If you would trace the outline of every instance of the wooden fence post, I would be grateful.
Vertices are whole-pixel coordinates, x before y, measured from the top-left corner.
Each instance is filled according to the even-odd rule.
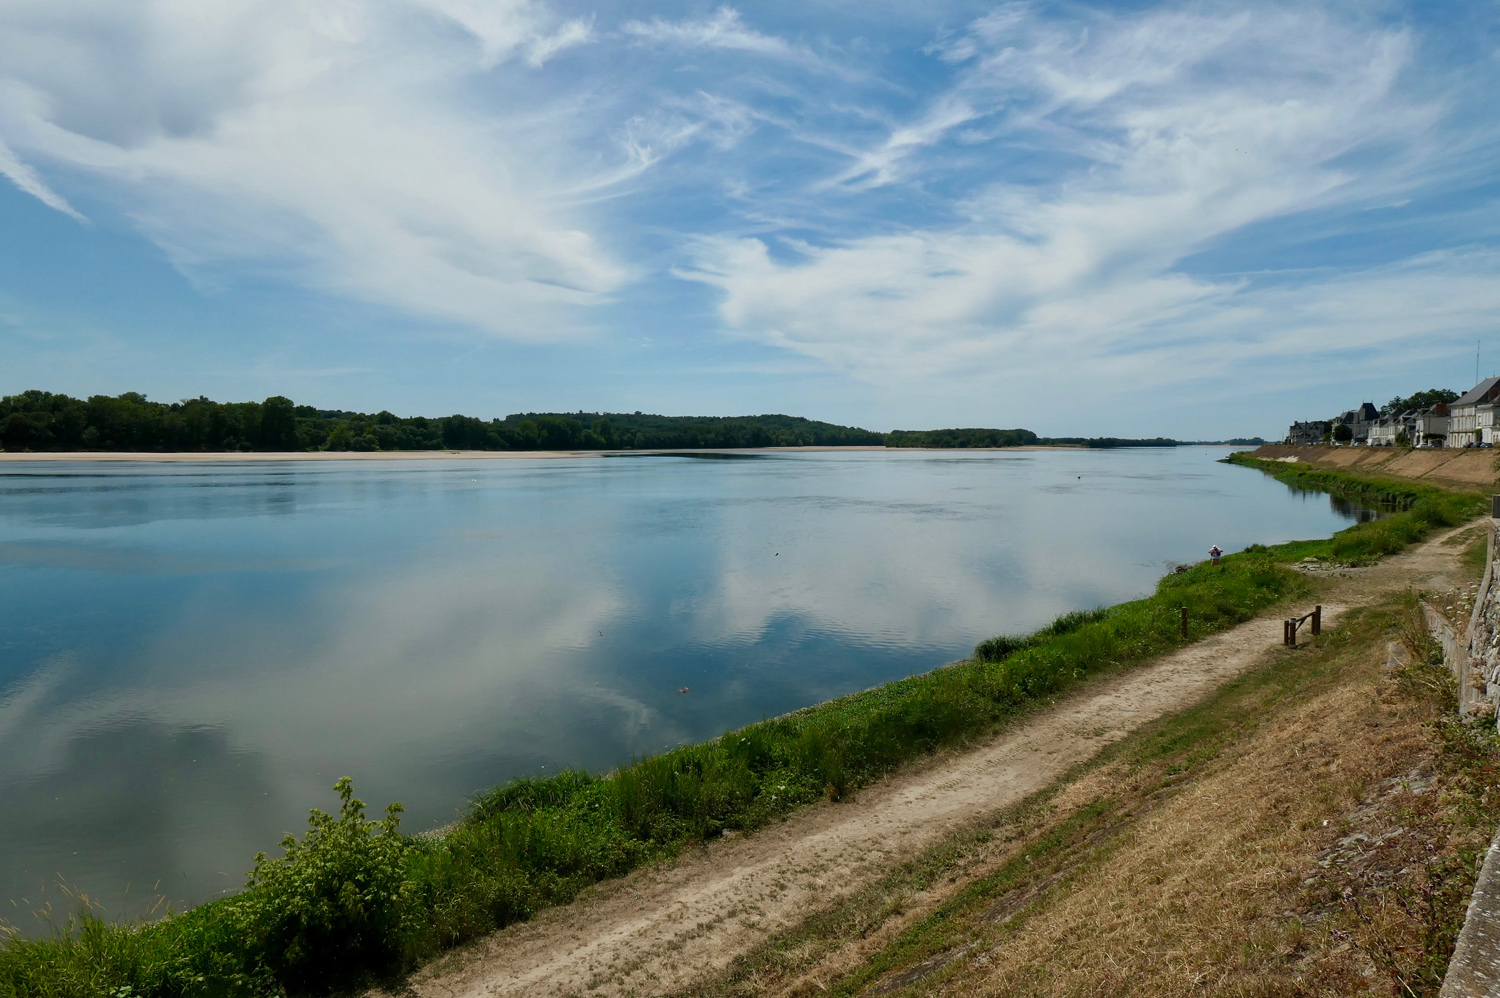
[[[1313,636],[1319,636],[1321,633],[1321,605],[1316,605],[1312,615],[1312,625],[1311,632]]]

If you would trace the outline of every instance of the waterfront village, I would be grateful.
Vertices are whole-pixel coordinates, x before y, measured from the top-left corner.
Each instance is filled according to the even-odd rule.
[[[1500,420],[1496,417],[1500,404],[1500,376],[1491,376],[1452,402],[1438,402],[1428,406],[1400,411],[1383,411],[1366,402],[1331,419],[1293,422],[1284,443],[1299,445],[1330,444],[1354,446],[1406,446],[1422,448],[1493,447],[1500,436]]]

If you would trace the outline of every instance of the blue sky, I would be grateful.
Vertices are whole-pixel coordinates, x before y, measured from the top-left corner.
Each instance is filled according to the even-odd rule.
[[[1430,386],[1469,387],[1478,340],[1482,374],[1500,370],[1500,17],[1493,3],[982,4],[933,2],[599,3],[563,0],[7,0],[0,8],[0,270],[0,389],[238,399],[283,394],[317,406],[431,415],[573,409],[708,414],[788,412],[875,428],[1015,424],[1054,434],[1280,435],[1287,422]]]

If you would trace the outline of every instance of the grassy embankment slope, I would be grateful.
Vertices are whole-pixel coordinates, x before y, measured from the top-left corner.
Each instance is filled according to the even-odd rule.
[[[694,996],[864,995],[987,996],[1437,994],[1489,839],[1500,820],[1500,749],[1491,719],[1470,722],[1456,716],[1456,692],[1411,593],[1376,598],[1347,614],[1336,628],[1299,650],[1267,648],[1263,662],[1199,706],[1146,726],[996,823],[967,830],[752,955]],[[1364,561],[1404,536],[1411,520],[1393,516],[1379,531],[1356,528],[1330,542],[1289,546],[1278,555]],[[1342,475],[1316,478],[1274,464],[1268,469],[1300,486],[1324,485],[1350,496],[1408,501],[1411,486]],[[1464,545],[1457,588],[1437,595],[1462,619],[1485,559],[1485,533],[1477,528],[1452,539]],[[1355,572],[1324,587],[1355,591],[1373,577]],[[1361,534],[1374,542],[1367,548],[1348,543]],[[1474,497],[1448,493],[1460,509]],[[1446,498],[1426,492],[1411,505]]]
[[[1354,611],[1335,628],[1299,650],[1268,648],[1265,662],[1197,707],[1149,725],[1000,821],[960,833],[859,894],[747,957],[722,979],[692,988],[693,998],[827,996],[1091,998],[1115,995],[1185,996],[1437,995],[1489,838],[1500,819],[1500,757],[1493,728],[1458,718],[1451,674],[1437,663],[1414,599],[1397,598]],[[1391,642],[1405,645],[1409,664],[1386,667]]]
[[[1251,453],[1252,458],[1283,463],[1295,463],[1366,476],[1384,476],[1423,481],[1462,490],[1488,487],[1496,481],[1496,451],[1472,449],[1422,449],[1354,447],[1263,445]]]
[[[448,947],[573,898],[582,888],[731,829],[753,829],[815,799],[840,797],[929,752],[987,735],[1035,704],[1047,701],[1085,678],[1131,666],[1248,619],[1273,604],[1304,594],[1309,583],[1284,562],[1312,556],[1349,561],[1376,557],[1479,512],[1480,499],[1414,484],[1382,485],[1384,498],[1403,511],[1321,541],[1250,550],[1226,558],[1222,572],[1203,566],[1165,578],[1152,596],[1097,612],[1068,615],[1035,636],[984,642],[973,660],[820,705],[635,763],[601,778],[581,773],[515,782],[476,799],[468,817],[440,838],[409,838],[398,833],[398,810],[372,822],[344,784],[339,815],[316,816],[304,841],[287,840],[283,857],[259,860],[245,892],[150,924],[120,927],[88,915],[50,938],[12,939],[0,947],[0,996],[250,994],[315,992],[397,973]],[[1184,640],[1176,629],[1179,607],[1189,607],[1192,634]],[[1349,478],[1337,487],[1352,496],[1377,486]]]

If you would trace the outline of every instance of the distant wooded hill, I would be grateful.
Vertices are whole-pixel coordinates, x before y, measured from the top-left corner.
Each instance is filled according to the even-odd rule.
[[[276,395],[262,402],[220,403],[201,398],[172,403],[151,402],[138,392],[81,399],[38,391],[0,398],[0,443],[8,451],[109,451],[190,452],[322,450],[372,451],[460,449],[489,450],[737,448],[780,446],[882,445],[881,433],[784,415],[737,417],[674,417],[644,414],[526,413],[488,421],[463,415],[429,418],[315,409]]]
[[[872,446],[962,448],[1008,447],[1032,444],[1071,444],[1089,447],[1172,446],[1177,441],[1106,438],[1040,438],[1031,430],[975,428],[881,433],[791,416],[698,417],[597,413],[525,413],[487,421],[463,415],[430,418],[316,409],[277,395],[261,402],[219,403],[202,397],[173,403],[154,402],[137,393],[79,399],[37,390],[0,398],[0,446],[9,451],[138,451],[149,452],[480,450],[526,450],[736,448],[784,446]]]
[[[887,447],[933,448],[985,448],[1033,445],[1039,442],[1038,435],[1027,429],[956,428],[920,431],[904,430],[895,430],[885,435],[884,442]]]

